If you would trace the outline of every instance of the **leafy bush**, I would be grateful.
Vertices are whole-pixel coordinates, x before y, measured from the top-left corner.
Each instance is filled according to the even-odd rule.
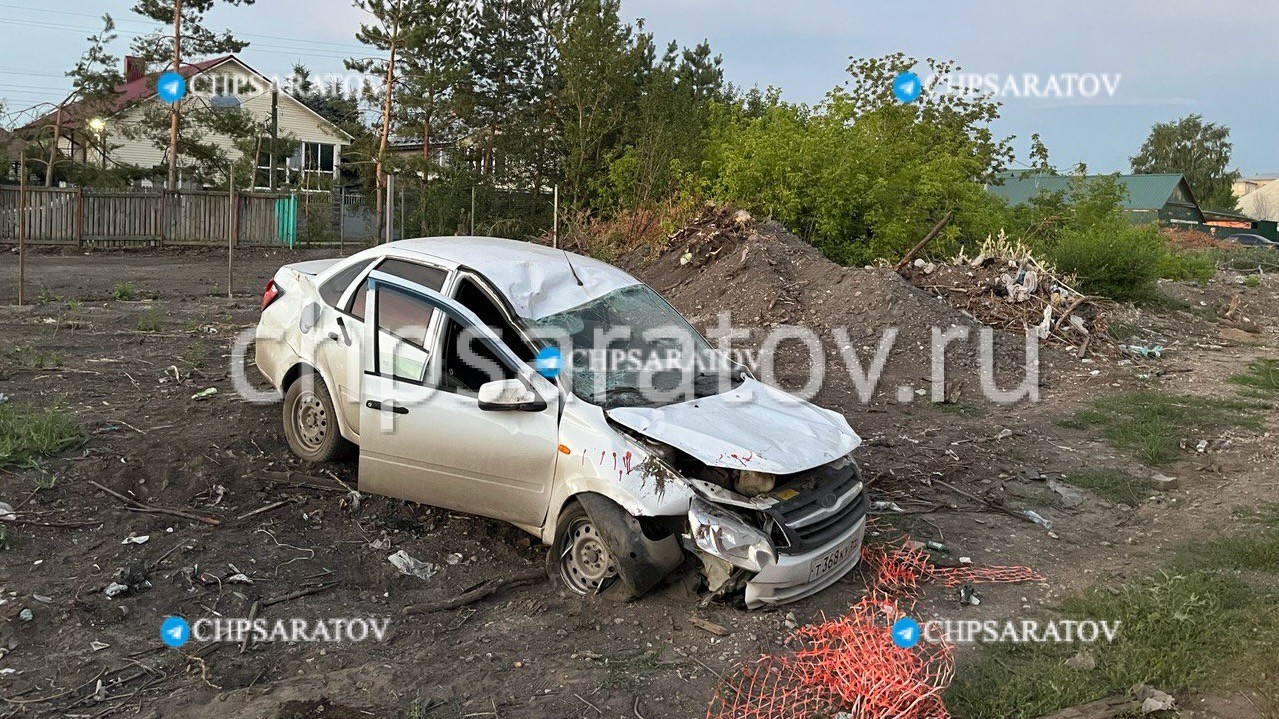
[[[1159,278],[1182,281],[1194,281],[1203,283],[1212,279],[1216,272],[1216,263],[1208,254],[1201,252],[1181,252],[1169,250],[1164,252],[1159,261],[1157,271]]]
[[[39,409],[15,402],[10,402],[0,406],[0,467],[8,465],[28,466],[37,461],[40,457],[55,454],[78,444],[84,440],[84,434],[67,413],[58,408]]]
[[[1120,300],[1145,299],[1153,294],[1155,280],[1159,277],[1161,263],[1166,254],[1164,241],[1153,226],[1136,226],[1121,221],[1104,223],[1084,228],[1069,228],[1062,231],[1059,239],[1049,248],[1049,258],[1058,271],[1076,276],[1081,291]]]

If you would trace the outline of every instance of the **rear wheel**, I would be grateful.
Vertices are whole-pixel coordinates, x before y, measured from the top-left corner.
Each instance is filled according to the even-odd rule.
[[[283,410],[283,421],[286,438],[291,450],[302,459],[314,462],[324,462],[336,460],[349,453],[352,445],[341,436],[335,407],[328,388],[320,375],[311,373],[303,375],[290,385],[285,395]]]
[[[593,522],[580,503],[574,501],[563,509],[557,524],[556,537],[547,556],[547,571],[553,580],[557,579],[573,592],[580,595],[595,595],[617,581],[618,573],[613,558]]]

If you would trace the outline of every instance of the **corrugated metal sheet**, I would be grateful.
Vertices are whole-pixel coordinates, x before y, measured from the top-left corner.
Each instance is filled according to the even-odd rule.
[[[1160,210],[1167,205],[1184,178],[1179,174],[1145,174],[1141,175],[1118,175],[1115,180],[1127,189],[1127,197],[1122,204],[1124,208],[1131,211],[1142,210]],[[1039,191],[1058,192],[1069,192],[1073,176],[1052,176],[1017,172],[1002,175],[1002,184],[988,186],[989,192],[1007,200],[1010,205],[1027,204]],[[1101,176],[1089,176],[1090,180]]]

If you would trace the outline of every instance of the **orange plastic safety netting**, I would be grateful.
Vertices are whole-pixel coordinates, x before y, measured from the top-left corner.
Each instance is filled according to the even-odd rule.
[[[767,655],[726,679],[715,693],[707,713],[708,719],[806,719],[846,712],[855,719],[949,719],[942,697],[954,674],[953,645],[922,641],[907,649],[893,643],[892,624],[909,612],[924,580],[934,579],[950,587],[966,583],[1043,581],[1044,577],[1028,567],[982,566],[936,567],[925,552],[904,542],[890,545],[865,545],[862,552],[863,568],[869,575],[870,593],[841,617],[798,628],[787,643],[796,647],[786,655]]]

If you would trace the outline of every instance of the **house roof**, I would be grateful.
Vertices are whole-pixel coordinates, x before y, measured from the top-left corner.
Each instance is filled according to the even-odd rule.
[[[1120,203],[1123,208],[1130,211],[1159,210],[1165,206],[1177,188],[1185,182],[1182,174],[1138,174],[1134,175],[1114,175],[1115,180],[1127,190],[1127,197]],[[988,191],[1007,200],[1010,205],[1027,204],[1038,192],[1069,192],[1074,176],[1046,175],[1028,172],[1008,172],[1001,175],[1002,184],[988,186]],[[1185,189],[1188,196],[1193,198],[1187,185]],[[1093,175],[1089,179],[1103,176]]]
[[[157,94],[155,80],[162,72],[147,74],[132,81],[119,84],[114,88],[115,96],[110,102],[105,111],[106,115],[113,115],[133,105],[151,98]],[[267,78],[234,55],[225,55],[218,57],[181,65],[178,72],[185,78],[214,69],[229,62],[234,62],[266,81]],[[75,101],[63,107],[62,127],[76,128],[91,113],[83,101]],[[330,126],[343,136],[352,139],[351,135],[282,90],[279,95],[291,98],[305,110]],[[30,127],[55,122],[56,110],[26,125]]]

